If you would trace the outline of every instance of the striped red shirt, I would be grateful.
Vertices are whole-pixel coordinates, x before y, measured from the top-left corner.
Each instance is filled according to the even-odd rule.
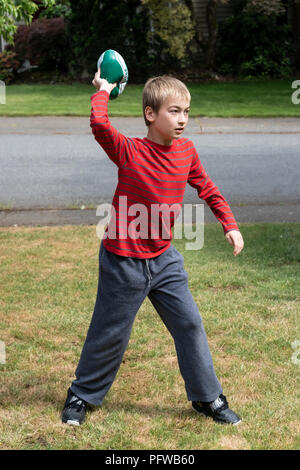
[[[217,187],[205,172],[193,143],[187,138],[174,139],[172,145],[168,146],[158,144],[151,141],[147,138],[130,138],[123,135],[114,128],[109,121],[107,108],[109,97],[108,91],[99,91],[91,96],[91,110],[90,125],[95,138],[110,158],[118,167],[118,183],[113,198],[111,215],[103,237],[103,244],[106,249],[118,255],[140,258],[149,258],[157,256],[169,248],[172,238],[172,228],[176,219],[180,212],[187,182],[196,189],[199,197],[207,203],[217,219],[223,226],[224,234],[231,230],[239,230],[229,206]]]

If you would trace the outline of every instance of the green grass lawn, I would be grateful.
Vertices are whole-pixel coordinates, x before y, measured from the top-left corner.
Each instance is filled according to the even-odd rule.
[[[230,83],[200,83],[188,84],[192,96],[191,111],[190,116],[247,117],[300,116],[300,105],[292,104],[291,95],[296,90],[291,88],[292,80],[279,80],[275,81],[245,81]],[[46,115],[61,115],[88,116],[90,112],[90,96],[96,91],[92,85],[77,84],[69,85],[64,84],[48,85],[43,84],[31,85],[17,85],[13,84],[6,87],[6,105],[0,105],[0,115],[13,116]],[[116,100],[110,102],[109,107],[110,116],[142,116],[142,85],[128,85],[122,95]]]
[[[0,364],[0,449],[175,449],[179,450],[206,449],[299,449],[299,365],[292,362],[293,342],[300,339],[299,323],[300,277],[299,251],[300,223],[288,224],[239,224],[245,240],[245,250],[237,257],[232,256],[232,248],[225,240],[221,226],[217,224],[206,225],[204,247],[197,252],[185,250],[185,240],[174,239],[172,243],[184,256],[186,269],[189,275],[189,286],[203,318],[217,374],[232,407],[244,420],[238,427],[219,425],[196,414],[187,400],[183,381],[179,371],[173,341],[147,298],[137,314],[127,351],[115,381],[101,407],[88,412],[85,425],[78,427],[69,427],[60,423],[60,413],[77,364],[94,305],[97,286],[99,240],[94,226],[39,227],[33,228],[16,227],[0,229],[0,270],[1,282],[0,313],[0,340],[6,344],[6,364]]]

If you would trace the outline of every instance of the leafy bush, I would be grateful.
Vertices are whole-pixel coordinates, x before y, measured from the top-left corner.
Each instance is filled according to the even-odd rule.
[[[67,30],[70,41],[70,53],[69,62],[76,76],[85,70],[90,74],[95,73],[97,61],[101,52],[107,49],[115,49],[124,57],[129,69],[129,80],[133,82],[143,81],[148,75],[164,69],[161,58],[162,46],[157,40],[155,44],[148,44],[146,36],[150,28],[148,9],[141,4],[140,0],[126,0],[115,3],[110,0],[101,1],[95,0],[78,0],[70,2],[72,11],[67,24]]]
[[[4,81],[7,85],[15,77],[16,71],[20,66],[20,62],[17,58],[17,54],[11,51],[5,51],[1,53],[0,54],[0,80]]]
[[[47,8],[43,9],[39,15],[39,19],[44,18],[52,18],[59,17],[63,16],[66,20],[68,18],[71,13],[71,7],[70,0],[56,0],[54,5],[48,6]]]
[[[50,71],[54,69],[64,71],[67,66],[65,56],[65,51],[68,46],[68,40],[65,32],[64,17],[47,19],[40,19],[33,21],[31,25],[20,25],[17,30],[14,39],[15,40],[13,50],[17,55],[20,61],[29,60],[32,65],[38,65],[40,70]]]
[[[164,51],[168,51],[174,58],[181,60],[185,58],[187,46],[194,37],[195,35],[194,23],[192,19],[192,14],[191,9],[180,0],[170,0],[167,2],[161,2],[161,0],[141,0],[142,4],[148,6],[151,19],[152,26],[145,35],[145,38],[150,42],[152,41],[154,36],[156,36],[165,43]],[[169,13],[171,9],[172,14]]]
[[[259,14],[252,10],[244,10],[230,17],[220,24],[217,56],[218,72],[225,74],[237,75],[243,77],[265,77],[282,78],[288,76],[292,73],[291,57],[295,49],[293,34],[291,27],[285,24],[280,25],[276,16]]]

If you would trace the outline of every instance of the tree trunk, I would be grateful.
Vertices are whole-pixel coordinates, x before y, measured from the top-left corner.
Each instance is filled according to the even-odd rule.
[[[198,45],[200,45],[201,49],[203,46],[203,42],[204,40],[203,33],[200,28],[198,15],[196,13],[195,6],[193,0],[185,0],[185,3],[188,8],[189,8],[192,14],[192,17],[194,21],[195,27],[195,39]]]
[[[218,4],[218,0],[209,0],[206,9],[206,17],[208,29],[208,43],[206,52],[205,57],[205,65],[208,70],[214,70],[215,61],[216,47],[218,33],[217,10]]]
[[[295,37],[296,39],[300,34],[300,2],[296,2],[294,6],[294,22],[293,26]],[[295,54],[295,64],[299,69],[300,65],[300,50],[298,49]]]
[[[300,3],[296,3],[295,6],[294,26],[295,33],[299,35],[300,33]]]

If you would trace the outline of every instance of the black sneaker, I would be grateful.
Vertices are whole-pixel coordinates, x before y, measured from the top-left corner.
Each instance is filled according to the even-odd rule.
[[[86,410],[86,402],[77,396],[72,392],[69,387],[67,397],[62,414],[62,422],[67,424],[79,426],[84,421]]]
[[[227,400],[225,396],[221,394],[217,399],[211,402],[207,402],[193,401],[192,406],[195,411],[202,415],[212,417],[215,422],[225,424],[231,424],[235,425],[240,424],[241,420],[233,411],[229,409]]]

